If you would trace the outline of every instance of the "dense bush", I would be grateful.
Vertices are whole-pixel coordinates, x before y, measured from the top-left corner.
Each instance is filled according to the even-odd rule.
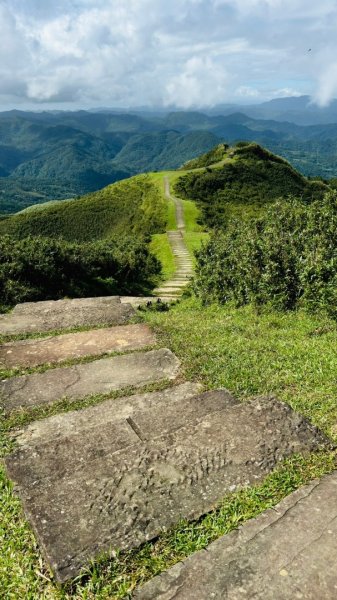
[[[134,294],[147,289],[153,276],[160,272],[160,263],[149,253],[147,244],[142,240],[136,240],[129,237],[121,237],[93,243],[72,243],[40,237],[18,240],[6,235],[0,238],[0,304],[2,308],[20,302],[62,298],[66,296],[75,296],[102,295],[125,292]]]
[[[212,236],[211,241],[198,252],[194,291],[205,303],[215,301],[222,303],[233,301],[239,306],[248,303],[269,304],[278,309],[292,309],[302,306],[312,310],[324,309],[332,316],[337,317],[337,193],[329,192],[322,200],[318,200],[309,205],[296,200],[279,201],[270,207],[261,218],[250,222],[231,221],[225,231]]]

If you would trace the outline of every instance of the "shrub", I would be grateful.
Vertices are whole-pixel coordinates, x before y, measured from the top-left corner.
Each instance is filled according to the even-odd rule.
[[[151,284],[151,278],[160,272],[160,265],[156,258],[150,254],[145,240],[136,240],[128,237],[81,244],[40,237],[18,240],[6,235],[0,238],[0,305],[4,308],[19,302],[61,298],[67,296],[104,295],[110,293],[137,293],[141,290],[146,290]]]
[[[337,317],[337,193],[329,192],[322,201],[317,200],[308,206],[298,200],[290,199],[277,202],[269,208],[261,218],[248,222],[231,221],[226,230],[213,236],[207,245],[197,253],[197,264],[194,291],[205,303],[215,301],[222,303],[233,301],[238,305],[250,303],[261,304],[270,304],[275,308],[283,310],[292,309],[302,306],[310,310],[324,309],[332,316]]]

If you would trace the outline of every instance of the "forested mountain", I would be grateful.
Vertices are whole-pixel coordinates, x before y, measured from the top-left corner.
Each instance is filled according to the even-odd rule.
[[[331,178],[337,176],[337,123],[305,126],[265,118],[272,112],[267,108],[263,114],[263,105],[254,108],[257,119],[237,111],[227,115],[205,114],[193,111],[178,111],[167,114],[130,114],[126,113],[77,111],[73,112],[48,112],[32,113],[20,111],[0,112],[0,214],[17,212],[30,205],[51,200],[72,198],[101,188],[111,183],[142,172],[177,168],[182,164],[206,152],[220,142],[255,141],[287,159],[305,175]],[[300,101],[294,98],[291,106],[301,106]],[[279,109],[280,105],[273,101],[270,106]],[[251,107],[245,107],[249,113]]]

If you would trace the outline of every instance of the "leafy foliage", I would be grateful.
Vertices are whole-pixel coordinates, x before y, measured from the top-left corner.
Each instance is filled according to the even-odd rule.
[[[197,256],[197,267],[194,289],[195,293],[206,303],[213,301],[223,303],[234,301],[238,306],[250,303],[259,304],[269,304],[278,309],[293,309],[301,306],[311,310],[325,309],[332,317],[337,318],[337,193],[329,192],[323,199],[315,201],[309,206],[295,199],[275,202],[260,219],[245,222],[232,220],[225,232],[214,234],[209,243],[201,249]]]
[[[6,235],[0,238],[0,295],[2,308],[21,302],[61,298],[67,296],[103,295],[116,292],[138,292],[150,285],[152,277],[160,272],[159,262],[150,253],[144,241],[121,236],[93,243],[72,243],[40,237],[29,237],[22,240],[16,240],[10,236]]]

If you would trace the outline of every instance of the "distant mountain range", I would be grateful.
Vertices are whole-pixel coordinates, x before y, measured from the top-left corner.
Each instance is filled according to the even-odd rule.
[[[16,212],[32,204],[73,197],[99,189],[111,183],[141,172],[176,168],[185,162],[206,152],[220,142],[225,141],[230,143],[240,140],[255,141],[286,158],[304,174],[329,178],[337,176],[337,101],[333,101],[328,108],[320,108],[311,104],[309,97],[277,99],[258,105],[241,107],[227,105],[203,112],[179,111],[168,113],[151,112],[117,113],[113,110],[62,112],[38,112],[11,111],[0,113],[0,214]]]

